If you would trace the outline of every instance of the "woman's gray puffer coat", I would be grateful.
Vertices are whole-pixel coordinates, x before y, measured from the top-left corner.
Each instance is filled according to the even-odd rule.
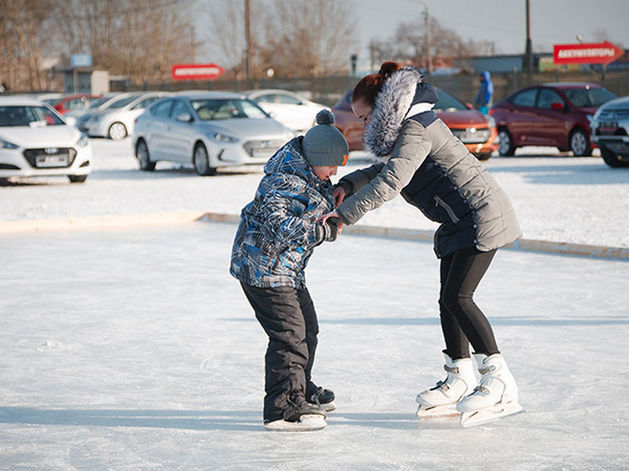
[[[475,246],[479,251],[488,251],[499,248],[519,238],[521,231],[510,201],[500,186],[463,144],[431,110],[438,98],[433,87],[423,82],[420,72],[412,68],[404,68],[392,74],[377,97],[365,134],[365,142],[382,162],[347,175],[339,183],[349,195],[336,210],[345,224],[354,224],[367,212],[379,207],[399,194],[408,202],[421,210],[429,219],[441,223],[434,236],[434,250],[439,259],[461,249]]]

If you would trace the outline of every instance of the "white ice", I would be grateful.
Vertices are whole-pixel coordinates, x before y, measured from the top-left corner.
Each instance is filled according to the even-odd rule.
[[[499,344],[519,384],[524,413],[473,429],[417,424],[414,399],[416,392],[442,378],[442,338],[438,318],[438,265],[429,243],[343,235],[335,242],[318,247],[307,270],[308,285],[317,307],[321,329],[314,371],[315,382],[336,392],[338,408],[322,432],[292,434],[267,432],[262,428],[263,358],[267,340],[227,266],[235,225],[198,222],[169,228],[0,234],[0,252],[4,266],[0,304],[0,469],[29,470],[374,469],[613,470],[629,468],[629,413],[624,406],[629,386],[628,262],[501,250],[477,292],[476,300],[492,321]],[[165,170],[149,176],[129,169],[100,169],[81,187],[54,180],[46,185],[17,183],[0,189],[0,219],[201,209],[235,213],[250,196],[260,175],[234,173],[216,178],[198,178],[188,170]],[[598,159],[538,158],[521,157],[516,160],[498,159],[488,165],[501,183],[514,182],[510,194],[520,214],[527,214],[527,196],[550,228],[559,223],[547,215],[575,212],[565,232],[586,243],[588,223],[577,216],[585,194],[603,204],[596,191],[626,194],[627,172],[608,171]],[[617,220],[619,245],[628,246],[626,205]],[[539,192],[558,195],[574,187],[580,192],[545,204]],[[597,214],[592,218],[605,218],[623,203],[620,195]],[[601,246],[616,229],[605,227],[596,237]],[[526,232],[538,234],[530,218],[521,217]],[[380,211],[383,219],[399,205],[395,201]]]

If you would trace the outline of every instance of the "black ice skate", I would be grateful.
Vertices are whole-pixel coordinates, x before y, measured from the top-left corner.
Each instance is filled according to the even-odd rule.
[[[310,382],[308,385],[306,393],[306,399],[310,404],[314,404],[319,406],[326,412],[330,412],[335,410],[336,408],[334,401],[335,399],[335,395],[333,391],[316,386],[314,383]]]
[[[323,429],[327,426],[325,411],[317,405],[304,402],[302,406],[289,415],[282,419],[271,421],[264,421],[264,428],[271,431],[314,431]]]

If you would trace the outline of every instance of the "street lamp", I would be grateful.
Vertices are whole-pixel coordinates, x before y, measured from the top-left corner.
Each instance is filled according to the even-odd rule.
[[[425,38],[425,43],[428,74],[432,74],[433,70],[431,54],[430,48],[431,48],[430,34],[430,30],[429,11],[428,6],[425,0],[416,0],[424,5],[424,10]]]

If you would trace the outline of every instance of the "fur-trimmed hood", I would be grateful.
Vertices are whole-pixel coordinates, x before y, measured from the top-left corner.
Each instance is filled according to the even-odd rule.
[[[390,154],[397,138],[402,124],[412,106],[423,102],[430,108],[437,102],[438,96],[433,87],[423,81],[423,77],[418,69],[410,67],[406,67],[395,72],[387,79],[378,95],[367,126],[365,132],[365,143],[377,157],[383,157]]]

